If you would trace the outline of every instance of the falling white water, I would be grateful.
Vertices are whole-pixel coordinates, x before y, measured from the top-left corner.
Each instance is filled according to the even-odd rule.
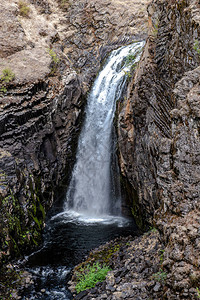
[[[97,218],[113,213],[110,209],[111,182],[110,177],[112,138],[111,140],[112,127],[115,110],[116,100],[119,99],[126,75],[131,66],[124,65],[124,59],[130,54],[136,54],[135,63],[139,60],[140,54],[140,50],[143,46],[145,42],[138,42],[131,45],[123,47],[112,52],[105,65],[95,81],[87,102],[86,115],[86,119],[79,140],[75,166],[73,171],[71,180],[66,197],[65,212],[68,211],[84,215],[88,218]]]

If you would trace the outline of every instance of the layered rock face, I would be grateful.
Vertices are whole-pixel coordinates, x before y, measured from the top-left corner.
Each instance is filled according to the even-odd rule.
[[[52,204],[54,199],[55,189],[68,179],[71,171],[75,155],[77,139],[83,117],[83,109],[85,104],[86,94],[103,60],[110,50],[136,39],[145,37],[147,30],[147,18],[146,7],[149,1],[141,2],[105,0],[100,2],[88,0],[74,1],[32,0],[21,4],[16,0],[10,0],[0,4],[1,27],[0,34],[0,74],[13,73],[8,81],[1,79],[0,116],[0,233],[1,254],[8,255],[26,248],[31,244],[37,244],[40,239],[40,232],[44,223],[45,213]]]
[[[133,211],[135,215],[143,215],[150,223],[154,223],[162,233],[166,248],[164,254],[163,268],[169,273],[163,294],[166,299],[193,299],[193,287],[198,287],[200,278],[199,266],[200,210],[199,202],[200,198],[200,168],[199,151],[200,145],[199,128],[200,90],[199,45],[198,41],[200,32],[199,24],[200,20],[200,7],[198,1],[155,1],[148,7],[149,17],[149,37],[146,44],[141,61],[134,77],[129,85],[127,97],[120,106],[118,126],[119,144],[119,153],[121,169],[127,186],[134,189]]]

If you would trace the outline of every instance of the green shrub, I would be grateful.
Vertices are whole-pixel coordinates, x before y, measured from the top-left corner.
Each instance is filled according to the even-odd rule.
[[[126,61],[125,65],[128,66],[132,64],[132,63],[136,58],[136,54],[131,54],[131,53],[126,57]]]
[[[130,53],[125,59],[125,67],[130,67],[130,69],[131,71],[135,69],[138,63],[139,62],[135,62],[135,60],[138,54],[138,52],[134,54],[132,54]]]
[[[51,60],[51,67],[52,65],[51,70],[51,74],[54,74],[57,68],[60,61],[60,60],[56,54],[54,50],[49,48],[48,51],[48,52],[51,57],[52,62]]]
[[[193,48],[198,54],[200,57],[200,52],[199,41],[197,40],[195,40]]]
[[[95,263],[91,266],[87,266],[86,268],[78,270],[80,271],[76,273],[77,280],[76,289],[77,293],[81,292],[82,291],[91,288],[95,286],[97,282],[101,282],[105,280],[107,274],[111,269],[107,266],[105,264],[101,267],[98,262],[96,263]]]
[[[164,260],[164,255],[165,251],[166,250],[162,249],[160,251],[161,255],[160,253],[160,263],[162,264]]]
[[[197,286],[196,290],[197,292],[197,298],[200,299],[200,290]]]
[[[19,14],[24,17],[28,17],[30,12],[30,8],[28,7],[26,2],[20,0],[18,4],[19,8]]]
[[[156,281],[160,282],[164,282],[165,281],[167,277],[167,273],[165,272],[161,269],[159,269],[161,270],[153,275],[153,276]]]
[[[158,33],[159,20],[155,20],[154,25],[153,23],[153,27],[151,31],[151,35],[154,37],[157,37]]]
[[[153,233],[157,233],[157,229],[154,227],[149,227],[149,231]]]
[[[138,64],[138,62],[136,62],[136,60],[137,56],[141,53],[142,49],[139,49],[136,53],[132,54],[134,53],[129,53],[126,57],[123,63],[123,67],[129,67],[130,71],[125,71],[124,69],[125,75],[127,75],[129,78],[132,77],[132,73],[136,68]]]
[[[15,76],[15,74],[10,70],[12,69],[6,68],[2,70],[2,75],[0,77],[0,92],[3,93],[7,92],[6,85],[10,82],[14,80]]]

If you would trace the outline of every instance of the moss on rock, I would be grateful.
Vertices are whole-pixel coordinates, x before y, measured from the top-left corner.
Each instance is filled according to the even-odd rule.
[[[22,202],[18,195],[11,190],[10,190],[6,197],[0,196],[0,216],[1,214],[0,223],[0,264],[6,261],[10,257],[15,257],[19,256],[23,253],[28,251],[28,249],[33,248],[38,245],[41,241],[41,234],[43,227],[45,216],[45,210],[43,206],[40,198],[33,184],[33,179],[30,179],[29,186],[26,191],[26,203]]]

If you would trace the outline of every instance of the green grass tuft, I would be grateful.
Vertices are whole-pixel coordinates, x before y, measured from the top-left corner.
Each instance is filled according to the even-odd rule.
[[[101,267],[98,262],[96,264],[95,262],[92,266],[88,266],[84,269],[80,269],[79,272],[76,273],[77,280],[76,289],[77,293],[81,293],[80,292],[93,287],[95,286],[97,282],[101,282],[105,280],[107,274],[111,269],[107,266],[105,264]]]
[[[51,57],[51,75],[53,75],[56,71],[58,67],[60,60],[58,56],[57,55],[54,50],[49,48],[48,51],[48,52]]]
[[[19,14],[24,17],[28,17],[30,12],[30,8],[28,7],[26,2],[20,0],[18,4],[19,8]]]
[[[6,68],[2,70],[2,75],[0,77],[0,92],[3,93],[7,92],[6,85],[10,82],[14,80],[15,76],[15,74],[10,70],[12,69]]]
[[[193,48],[198,54],[200,57],[200,48],[199,41],[197,40],[195,40],[193,47]]]
[[[196,290],[197,292],[197,298],[200,299],[200,290],[197,286]]]
[[[167,277],[167,273],[165,272],[164,272],[161,268],[160,271],[154,274],[153,277],[156,281],[160,282],[164,282],[165,281]]]

